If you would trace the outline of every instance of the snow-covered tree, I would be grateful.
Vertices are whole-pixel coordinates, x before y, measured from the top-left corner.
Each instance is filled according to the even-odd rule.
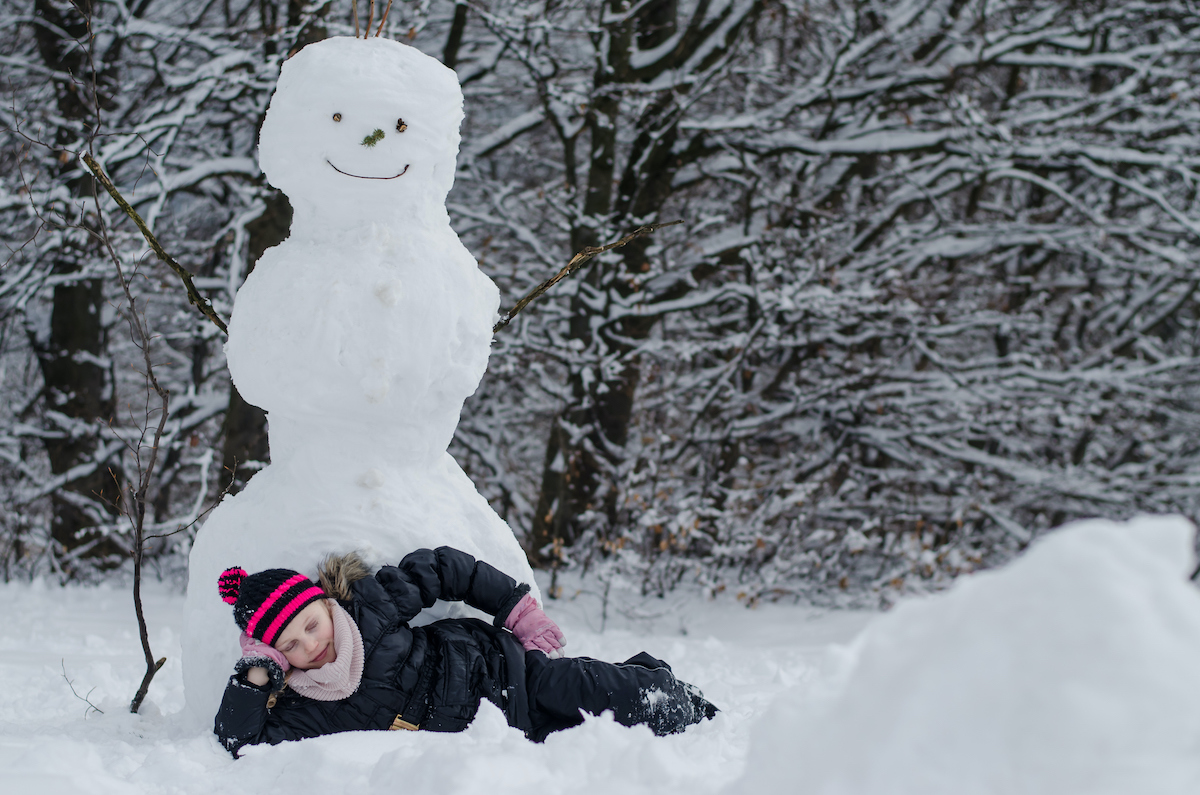
[[[641,573],[648,588],[664,588],[700,565],[715,587],[741,578],[749,595],[904,587],[964,571],[1022,548],[1032,533],[1078,516],[1173,510],[1195,516],[1197,159],[1196,12],[1189,4],[955,2],[596,5],[523,18],[508,45],[530,73],[527,105],[514,104],[515,90],[492,96],[510,111],[497,140],[544,116],[542,126],[467,167],[479,197],[459,212],[495,238],[474,237],[485,262],[501,273],[511,261],[518,287],[525,261],[551,261],[594,239],[578,228],[624,231],[636,223],[682,216],[687,228],[659,232],[652,244],[607,260],[500,343],[494,387],[476,409],[487,413],[492,450],[521,450],[520,436],[552,416],[540,482],[529,477],[532,456],[513,462],[507,493],[538,494],[526,522],[544,555],[566,545],[573,560],[608,559]],[[684,58],[657,75],[645,70],[719,20],[740,15],[735,37],[710,41],[711,61]],[[650,24],[657,39],[613,32]]]
[[[135,370],[141,355],[111,309],[120,290],[110,263],[89,230],[99,229],[91,198],[96,186],[76,154],[89,148],[164,244],[225,316],[252,254],[280,239],[271,199],[252,154],[257,127],[286,46],[312,29],[313,10],[280,33],[266,3],[197,7],[173,2],[83,3],[37,0],[31,13],[12,2],[3,3],[3,88],[12,100],[4,110],[3,233],[9,254],[0,281],[3,321],[5,413],[0,420],[5,496],[3,560],[7,566],[49,565],[66,574],[119,563],[128,549],[113,507],[127,466],[128,444],[146,423],[144,384]],[[160,377],[174,396],[154,505],[159,530],[169,532],[193,519],[221,480],[220,421],[230,401],[218,330],[190,307],[175,275],[147,255],[141,236],[112,204],[112,239],[130,263],[140,262],[138,297],[162,339]]]
[[[1198,12],[1191,3],[771,0],[431,1],[394,7],[384,32],[439,56],[458,71],[468,102],[452,209],[456,227],[510,305],[586,246],[610,242],[646,222],[685,221],[597,258],[498,333],[487,378],[467,408],[452,451],[544,565],[584,564],[636,576],[652,592],[689,577],[756,597],[798,593],[825,598],[921,586],[1014,554],[1037,532],[1077,516],[1172,510],[1197,516],[1197,131]],[[112,522],[101,489],[120,475],[137,379],[127,376],[136,353],[107,308],[113,278],[79,226],[91,181],[69,153],[93,135],[98,158],[224,317],[256,256],[286,236],[291,210],[263,181],[253,156],[257,128],[283,58],[309,41],[355,29],[349,2],[92,2],[92,38],[69,2],[3,3],[0,42],[5,96],[0,205],[9,260],[1,275],[5,412],[0,417],[0,486],[5,494],[0,558],[28,568],[39,554],[63,567],[102,548]],[[174,406],[158,521],[184,521],[235,465],[241,482],[266,455],[262,417],[229,386],[219,332],[189,305],[173,274],[147,259],[139,285],[164,342]],[[130,258],[142,244],[129,224],[114,228]]]

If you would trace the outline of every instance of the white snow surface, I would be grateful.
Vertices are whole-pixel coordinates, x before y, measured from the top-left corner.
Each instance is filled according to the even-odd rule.
[[[1045,537],[1009,567],[964,578],[945,594],[905,600],[886,614],[830,612],[777,604],[749,610],[727,597],[712,601],[678,592],[666,600],[642,600],[616,586],[604,610],[594,581],[547,605],[579,654],[619,661],[643,649],[670,662],[681,678],[699,685],[724,712],[676,737],[658,738],[600,717],[536,746],[505,725],[500,712],[485,704],[476,722],[464,733],[359,732],[251,749],[236,763],[185,710],[178,648],[184,599],[154,584],[146,596],[154,651],[169,658],[138,717],[126,710],[143,670],[130,596],[114,587],[57,589],[41,583],[0,585],[5,620],[0,630],[0,754],[6,792],[191,793],[287,791],[390,793],[405,789],[427,793],[708,793],[1194,793],[1200,783],[1200,701],[1194,677],[1200,655],[1200,594],[1189,581],[1193,527],[1180,518],[1082,522]],[[105,713],[87,715],[63,679],[62,669]]]
[[[219,572],[233,565],[251,572],[282,566],[312,575],[324,555],[360,550],[371,564],[394,563],[415,549],[446,544],[464,550],[537,589],[525,555],[511,532],[447,452],[465,399],[475,391],[486,369],[500,294],[452,230],[444,201],[453,181],[464,102],[454,71],[416,49],[388,39],[335,37],[310,45],[285,62],[261,131],[259,161],[269,181],[287,194],[295,211],[289,239],[264,254],[236,296],[226,351],[230,373],[242,396],[268,413],[271,464],[209,516],[192,547],[182,649],[188,703],[198,716],[212,715],[238,651],[230,607],[217,597]],[[439,615],[468,613],[442,604]]]

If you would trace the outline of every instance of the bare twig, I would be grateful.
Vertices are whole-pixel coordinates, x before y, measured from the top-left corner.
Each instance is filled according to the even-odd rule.
[[[383,29],[392,6],[392,0],[388,0],[387,5],[383,13],[376,33],[376,37],[379,37]]]
[[[208,300],[203,297],[194,285],[192,274],[168,255],[141,217],[123,197],[90,153],[85,152],[80,156],[83,162],[122,210],[132,219],[157,257],[175,272],[183,282],[188,296],[189,302],[198,308],[200,312],[224,333],[228,333],[226,324],[217,314]]]
[[[355,39],[360,35],[360,30],[359,19],[357,9],[357,4],[358,0],[351,0],[352,4],[352,10],[355,27]]]
[[[203,519],[220,504],[228,493],[234,481],[231,477],[230,482],[221,488],[219,492],[210,505],[202,511],[197,514],[192,520],[170,532],[160,533],[153,533],[146,535],[145,540],[164,538],[170,537],[187,530],[194,526]],[[234,459],[236,469],[236,456]]]
[[[364,39],[369,37],[371,27],[373,22],[375,7],[375,0],[369,0],[369,7],[367,20],[364,33]]]
[[[514,317],[530,303],[538,298],[556,284],[579,269],[583,264],[598,254],[624,246],[636,238],[649,234],[661,228],[682,224],[682,220],[654,223],[640,227],[633,232],[614,242],[598,247],[589,246],[574,255],[568,264],[555,275],[542,283],[515,304],[501,320],[497,322],[493,329],[494,334],[509,324]]]
[[[85,719],[94,709],[97,713],[104,714],[102,710],[93,704],[90,700],[90,695],[95,690],[94,686],[85,696],[80,696],[73,686],[73,681],[67,675],[65,668],[65,659],[59,661],[62,668],[62,677],[67,683],[75,697],[83,701],[88,705],[84,715]]]

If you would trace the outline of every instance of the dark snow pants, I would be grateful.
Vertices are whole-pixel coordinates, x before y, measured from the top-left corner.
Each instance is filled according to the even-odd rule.
[[[657,735],[676,733],[691,725],[714,715],[717,709],[704,699],[696,688],[676,679],[668,664],[643,652],[622,663],[610,663],[583,657],[550,659],[540,652],[527,652],[525,660],[531,728],[526,732],[530,739],[540,743],[550,733],[583,723],[581,711],[596,715],[611,710],[617,722],[625,726],[646,725]]]

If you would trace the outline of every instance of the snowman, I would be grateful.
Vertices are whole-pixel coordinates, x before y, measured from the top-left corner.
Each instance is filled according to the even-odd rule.
[[[185,693],[193,715],[210,721],[239,650],[229,606],[216,595],[218,574],[233,564],[250,571],[282,566],[311,574],[325,554],[360,550],[370,565],[394,563],[413,549],[450,544],[535,587],[529,564],[515,537],[447,452],[463,403],[475,391],[486,367],[500,295],[451,228],[444,202],[454,179],[463,99],[455,72],[416,49],[387,39],[342,37],[311,44],[285,63],[260,134],[260,164],[270,183],[286,193],[294,209],[291,236],[264,254],[237,294],[226,349],[229,371],[243,397],[268,412],[271,464],[213,512],[196,538],[190,558],[183,650]],[[439,605],[433,616],[470,614],[466,607]]]

